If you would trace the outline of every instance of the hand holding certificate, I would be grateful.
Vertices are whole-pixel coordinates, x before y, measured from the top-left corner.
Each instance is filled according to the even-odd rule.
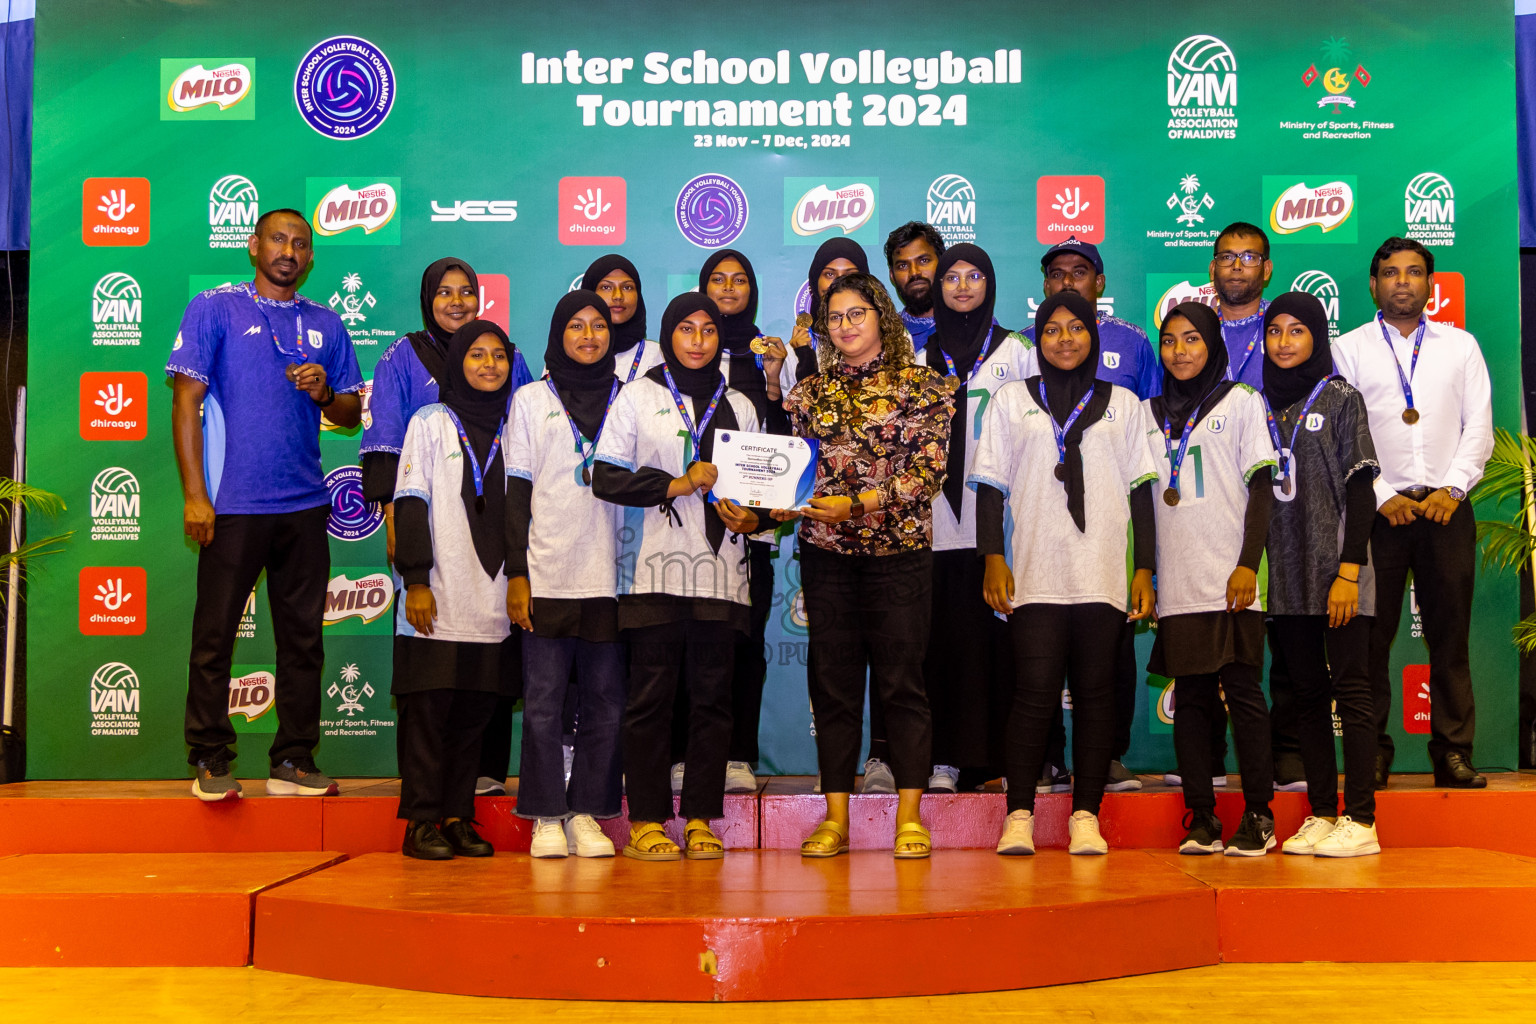
[[[813,490],[818,442],[801,438],[733,430],[716,430],[712,457],[719,474],[712,488],[712,499],[727,499],[747,509],[764,510],[799,508],[808,502]]]

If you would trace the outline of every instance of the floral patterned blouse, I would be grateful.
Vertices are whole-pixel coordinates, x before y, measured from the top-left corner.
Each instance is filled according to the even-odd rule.
[[[884,555],[929,548],[932,542],[932,501],[944,482],[953,408],[952,386],[945,378],[926,366],[888,367],[882,354],[859,368],[846,368],[840,363],[831,372],[808,377],[795,386],[784,401],[796,435],[820,440],[814,492],[817,496],[850,496],[874,489],[880,493],[882,509],[832,526],[801,518],[801,540],[843,554]]]

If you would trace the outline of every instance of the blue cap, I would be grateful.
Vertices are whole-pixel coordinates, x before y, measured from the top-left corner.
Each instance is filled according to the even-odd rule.
[[[1073,253],[1081,256],[1089,261],[1095,268],[1098,274],[1104,274],[1104,264],[1097,247],[1090,243],[1078,241],[1074,236],[1054,245],[1046,251],[1041,260],[1041,266],[1043,270],[1047,268],[1052,260],[1058,255],[1064,253]]]

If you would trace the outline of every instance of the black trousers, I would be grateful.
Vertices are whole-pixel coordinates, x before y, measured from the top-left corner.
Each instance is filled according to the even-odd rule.
[[[1007,810],[1035,810],[1035,784],[1043,767],[1053,717],[1059,712],[1064,681],[1071,695],[1074,715],[1073,758],[1076,777],[1073,792],[1073,810],[1099,811],[1112,752],[1115,729],[1115,677],[1125,610],[1103,603],[1079,604],[1030,604],[1014,609],[1009,621],[1013,639],[1017,681],[1007,727],[1006,755],[1008,787]]]
[[[505,782],[509,775],[514,710],[519,698],[515,697],[497,697],[488,719],[484,733],[477,763],[477,775]],[[514,652],[511,656],[520,663],[520,655]],[[513,636],[517,637],[519,630],[514,630]]]
[[[1235,662],[1224,666],[1219,673],[1178,676],[1175,681],[1174,742],[1186,807],[1192,810],[1212,812],[1216,805],[1212,778],[1215,773],[1217,749],[1212,741],[1213,721],[1224,727],[1229,713],[1236,743],[1246,810],[1271,817],[1270,802],[1273,790],[1273,764],[1268,710],[1261,684],[1261,669]]]
[[[1398,629],[1407,577],[1412,574],[1430,661],[1431,737],[1428,747],[1431,758],[1438,763],[1450,752],[1471,756],[1475,729],[1475,711],[1469,659],[1469,643],[1476,564],[1476,524],[1471,503],[1463,501],[1445,526],[1421,518],[1404,527],[1394,527],[1382,516],[1376,518],[1371,540],[1371,561],[1376,574],[1376,616],[1370,643],[1369,669],[1373,693],[1378,750],[1390,757],[1395,747],[1386,727],[1392,710],[1392,682],[1389,677],[1390,651]]]
[[[1003,727],[1012,696],[1014,671],[1007,622],[998,618],[983,598],[984,562],[974,549],[934,552],[931,627],[923,671],[927,697],[933,721],[933,763],[955,767],[983,782],[1001,774]]]
[[[1136,622],[1126,621],[1116,641],[1113,689],[1114,708],[1115,712],[1111,760],[1123,759],[1130,747],[1135,711],[1137,690],[1141,677],[1136,661],[1135,646]],[[1066,769],[1064,713],[1058,701],[1051,727],[1046,760],[1061,769]],[[1225,718],[1214,727],[1222,738],[1218,747],[1222,757],[1217,759],[1217,765],[1225,757]]]
[[[397,752],[401,781],[401,797],[396,817],[407,820],[437,822],[447,818],[473,818],[475,785],[479,762],[482,736],[498,699],[494,693],[451,689],[437,689],[395,695],[397,714]]]
[[[1341,723],[1344,760],[1344,813],[1364,824],[1374,824],[1375,721],[1368,669],[1373,617],[1360,616],[1338,629],[1328,628],[1326,616],[1273,616],[1268,623],[1273,662],[1282,666],[1294,685],[1299,737],[1312,815],[1334,818],[1338,813],[1338,771],[1330,704],[1335,706]]]
[[[871,690],[880,694],[888,730],[890,762],[898,789],[925,789],[931,768],[932,724],[921,671],[929,634],[933,552],[927,549],[880,556],[837,554],[808,543],[801,545],[801,575],[809,632],[809,690],[816,723],[816,741],[823,793],[852,793],[861,744],[866,671]]]
[[[196,601],[193,616],[185,723],[190,765],[211,757],[233,758],[236,733],[229,719],[229,678],[238,621],[260,574],[265,568],[276,652],[275,707],[279,726],[268,753],[273,766],[293,757],[309,757],[319,742],[323,653],[322,622],[330,560],[326,529],[329,505],[301,511],[268,515],[216,515],[213,541],[199,552]]]
[[[625,783],[630,821],[665,822],[673,816],[669,773],[673,711],[681,683],[686,681],[690,725],[684,755],[687,766],[680,806],[684,819],[721,819],[726,763],[731,734],[731,688],[737,633],[723,622],[687,620],[625,631],[630,653],[630,685],[622,732]]]

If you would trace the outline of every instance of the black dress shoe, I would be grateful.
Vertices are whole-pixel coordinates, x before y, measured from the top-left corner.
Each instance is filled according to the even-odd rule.
[[[1486,788],[1486,779],[1472,768],[1467,755],[1455,752],[1446,754],[1443,760],[1435,765],[1434,774],[1436,787],[1476,789]]]
[[[435,824],[423,821],[409,822],[402,846],[403,855],[417,859],[434,861],[452,859],[454,855],[454,850]]]
[[[460,819],[445,826],[442,830],[442,835],[455,855],[467,857],[489,857],[494,855],[494,849],[491,844],[479,836],[468,819]]]
[[[1386,790],[1388,787],[1393,756],[1389,753],[1378,751],[1375,759],[1374,782],[1374,788],[1378,791]]]

